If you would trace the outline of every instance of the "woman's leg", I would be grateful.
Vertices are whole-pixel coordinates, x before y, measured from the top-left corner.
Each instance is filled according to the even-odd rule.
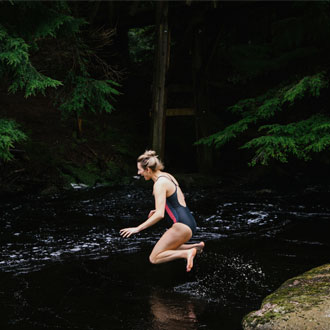
[[[203,248],[205,247],[205,243],[202,241],[198,243],[184,244],[183,244],[176,249],[179,250],[184,250],[194,248],[196,248],[198,252],[202,252]]]
[[[157,264],[166,262],[181,258],[185,258],[187,261],[187,271],[190,271],[193,266],[193,260],[196,254],[197,249],[193,247],[189,249],[183,249],[177,250],[177,248],[181,246],[191,238],[192,234],[191,229],[187,226],[180,223],[175,223],[171,228],[166,231],[157,243],[153,249],[151,253],[149,258],[151,263]]]

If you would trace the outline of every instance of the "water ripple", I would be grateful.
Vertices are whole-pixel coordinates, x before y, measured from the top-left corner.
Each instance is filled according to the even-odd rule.
[[[163,222],[129,239],[122,239],[119,235],[119,229],[124,227],[137,225],[145,219],[154,202],[150,190],[134,188],[123,189],[95,191],[88,193],[81,192],[70,198],[59,197],[48,199],[32,198],[16,203],[8,203],[0,204],[0,271],[30,271],[39,269],[49,262],[58,261],[68,257],[76,257],[103,258],[115,253],[126,253],[137,251],[146,246],[150,249],[165,230]],[[289,204],[280,199],[255,201],[230,199],[219,196],[216,193],[200,189],[185,195],[197,221],[198,229],[193,241],[206,240],[220,240],[230,238],[255,236],[268,238],[277,236],[287,227],[295,221],[329,220],[330,216],[330,211],[327,207],[314,204],[304,205],[300,203]],[[325,244],[311,238],[309,242],[305,239],[289,240],[293,244]]]

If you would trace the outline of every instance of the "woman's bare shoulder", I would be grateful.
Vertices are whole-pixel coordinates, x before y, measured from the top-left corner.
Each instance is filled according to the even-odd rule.
[[[172,174],[168,173],[167,173],[172,180],[178,185],[179,185],[177,180],[176,179]]]

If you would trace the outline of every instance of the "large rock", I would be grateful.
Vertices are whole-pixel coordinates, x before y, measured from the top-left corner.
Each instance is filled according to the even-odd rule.
[[[322,266],[315,268],[301,275],[287,281],[278,289],[273,293],[264,299],[261,308],[257,311],[252,312],[245,316],[243,320],[243,328],[246,330],[254,329],[269,330],[330,330],[330,263]]]

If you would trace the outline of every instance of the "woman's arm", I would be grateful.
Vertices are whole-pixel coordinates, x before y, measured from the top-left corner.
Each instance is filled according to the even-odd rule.
[[[155,208],[155,212],[145,221],[137,227],[125,228],[120,230],[120,235],[124,237],[128,237],[145,229],[153,225],[163,218],[164,218],[166,201],[166,186],[165,182],[157,181],[154,186]]]

